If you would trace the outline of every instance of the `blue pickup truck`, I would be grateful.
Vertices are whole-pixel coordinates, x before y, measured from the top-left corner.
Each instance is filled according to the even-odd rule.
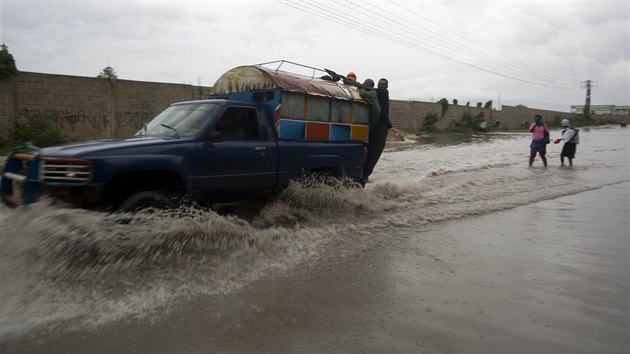
[[[150,207],[166,208],[176,206],[185,199],[208,203],[266,198],[288,186],[291,180],[313,174],[325,174],[361,182],[368,131],[368,107],[354,89],[335,81],[295,74],[261,65],[235,67],[222,75],[213,86],[213,93],[208,99],[175,103],[156,116],[133,136],[126,139],[91,141],[51,147],[18,149],[9,155],[2,172],[0,192],[3,203],[12,206],[33,203],[45,195],[83,208],[114,211],[129,211]]]

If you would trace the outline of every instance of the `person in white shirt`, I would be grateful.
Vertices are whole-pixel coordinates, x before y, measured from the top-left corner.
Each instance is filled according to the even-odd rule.
[[[562,119],[561,124],[564,128],[562,134],[562,138],[555,139],[554,143],[558,143],[561,141],[565,141],[561,153],[561,166],[564,166],[564,160],[566,156],[568,159],[569,166],[572,166],[572,161],[575,157],[576,149],[577,144],[579,144],[579,130],[571,127],[569,119]]]

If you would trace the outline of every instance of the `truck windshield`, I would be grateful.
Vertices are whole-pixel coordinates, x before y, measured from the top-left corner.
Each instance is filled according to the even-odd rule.
[[[204,102],[205,103],[190,103],[170,106],[158,115],[134,135],[136,136],[167,136],[177,138],[194,136],[206,125],[218,105],[217,104]]]

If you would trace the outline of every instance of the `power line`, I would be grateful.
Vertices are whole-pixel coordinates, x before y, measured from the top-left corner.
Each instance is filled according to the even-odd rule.
[[[347,24],[347,18],[334,14],[324,14],[316,10],[312,11],[312,7],[318,8],[322,9],[320,5],[303,2],[297,4],[277,1],[294,8],[317,16],[336,23],[362,31],[404,46],[413,49],[424,51],[430,54],[441,57],[448,60],[455,61],[482,71],[531,84],[543,86],[550,86],[548,85],[528,80],[512,77],[506,74],[484,68],[446,55],[438,51],[437,48],[432,47],[425,44],[420,44],[406,40],[403,40],[390,34],[383,34],[367,26],[363,25]],[[311,8],[306,9],[306,6],[311,6]]]
[[[602,93],[607,97],[611,99],[612,103],[615,103],[621,105],[628,105],[629,101],[628,98],[623,98],[607,90],[600,86],[598,88],[598,92]]]
[[[448,60],[453,60],[477,69],[504,76],[504,74],[494,72],[448,56],[434,48],[425,44],[423,45],[407,40],[401,38],[402,36],[397,36],[390,34],[384,34],[367,25],[361,24],[347,23],[347,17],[342,16],[335,13],[325,14],[319,11],[323,9],[329,11],[322,6],[316,3],[303,2],[299,3],[284,2],[277,0],[276,1],[293,8],[325,19],[357,30],[366,33],[370,34],[401,45],[411,49],[421,50],[433,55],[441,57]],[[524,81],[529,83],[536,84],[535,82]],[[524,80],[516,79],[522,81]]]
[[[350,22],[347,17],[337,14],[342,12],[315,2],[303,1],[297,3],[287,0],[283,1],[275,0],[281,3],[296,9],[365,33],[370,34],[411,49],[418,50],[486,72],[514,80],[540,86],[553,87],[548,81],[557,81],[543,73],[542,74],[523,69],[518,65],[507,63],[504,59],[498,60],[494,58],[489,59],[480,55],[468,45],[453,46],[425,33],[426,29],[419,30],[409,25],[409,21],[405,20],[394,14],[373,4],[371,6],[381,11],[377,14],[373,10],[352,2],[352,7],[336,2],[336,4],[377,20],[386,20],[395,30],[379,27],[378,30],[373,27],[354,21]],[[457,57],[458,54],[464,54],[483,63],[478,65],[465,61]],[[415,34],[421,36],[432,43],[418,42],[416,38],[409,36]],[[555,88],[571,89],[575,87],[573,83],[569,83],[574,87],[557,87]],[[523,78],[523,74],[534,78]],[[433,34],[439,36],[436,32],[428,30]],[[387,13],[395,17],[387,16],[383,13]],[[490,70],[487,65],[492,66]],[[449,56],[443,52],[448,52]],[[416,16],[423,17],[414,13]]]
[[[536,71],[541,77],[545,77],[551,81],[562,81],[573,87],[577,86],[578,82],[572,80],[568,80],[563,77],[540,69],[523,62],[507,56],[489,47],[474,41],[459,33],[437,23],[424,16],[420,15],[415,12],[410,10],[391,0],[387,0],[392,4],[411,14],[444,30],[455,35],[456,36],[476,45],[477,46],[490,52],[494,53],[498,56],[510,62],[516,63],[520,66],[526,67]],[[467,46],[465,42],[461,45]],[[431,31],[431,33],[438,34],[432,31]]]
[[[444,41],[440,34],[430,29],[424,28],[416,23],[413,23],[379,6],[372,4],[371,6],[379,10],[378,18],[387,18],[388,21],[395,26],[407,28],[417,34],[430,41],[437,43],[442,46],[447,50],[466,55],[472,59],[479,60],[491,67],[502,66],[501,69],[509,72],[513,75],[522,75],[533,76],[540,80],[547,81],[557,81],[558,76],[553,78],[545,74],[529,71],[524,69],[519,65],[508,62],[502,58],[508,58],[501,54],[466,38],[447,28],[427,19],[410,10],[404,8],[396,4],[407,13],[410,13],[422,19],[425,19],[448,31],[456,34],[460,37],[465,39],[469,42],[475,44],[477,47],[472,46],[465,42],[452,44],[450,41]],[[486,51],[492,51],[498,55],[493,57],[486,54]],[[393,18],[383,15],[384,12],[394,17]],[[576,87],[574,83],[571,83],[572,88]],[[362,5],[357,4],[355,5],[364,8]],[[422,32],[427,31],[429,34]]]

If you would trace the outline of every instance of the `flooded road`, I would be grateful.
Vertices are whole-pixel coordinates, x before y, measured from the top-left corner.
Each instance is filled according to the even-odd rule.
[[[626,337],[630,327],[628,304],[630,270],[628,131],[614,127],[582,130],[574,167],[559,168],[560,145],[548,145],[549,168],[536,159],[533,169],[527,167],[529,135],[510,133],[478,136],[429,138],[388,146],[365,190],[322,185],[312,189],[294,184],[251,218],[243,219],[194,208],[120,224],[118,217],[72,209],[53,208],[44,203],[25,209],[0,208],[0,352],[112,352],[315,351],[422,352],[433,353],[481,351],[618,353],[630,345]]]

